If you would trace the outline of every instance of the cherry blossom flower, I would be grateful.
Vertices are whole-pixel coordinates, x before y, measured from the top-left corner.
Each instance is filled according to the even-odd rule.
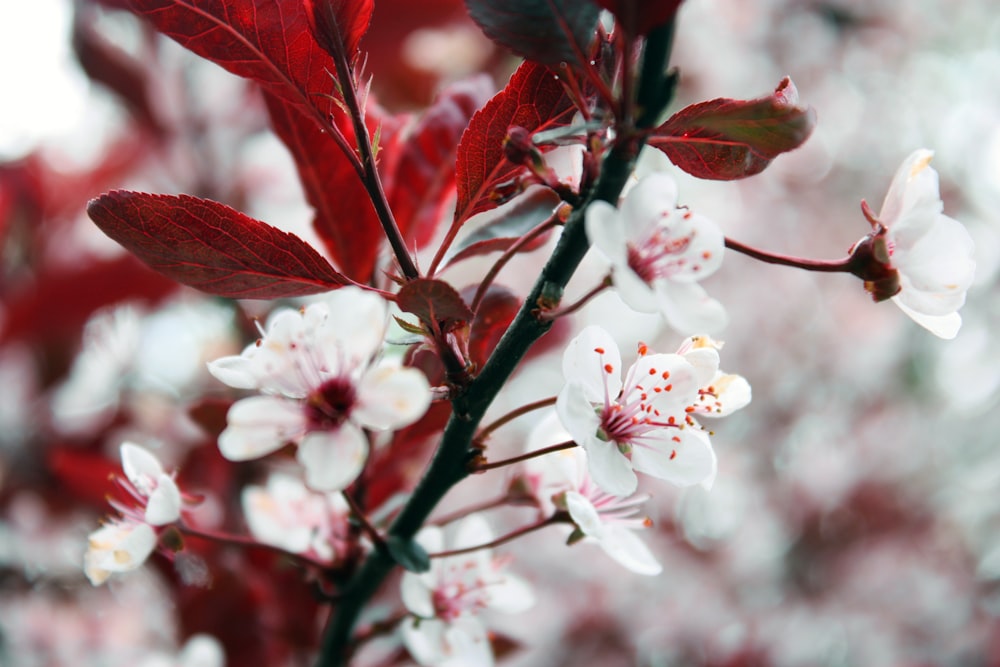
[[[239,400],[229,409],[227,427],[219,439],[219,449],[228,460],[239,461],[263,457],[291,442],[298,445],[298,459],[305,468],[307,483],[316,490],[331,491],[344,489],[359,475],[368,456],[368,441],[363,429],[384,430],[407,426],[424,414],[431,400],[430,386],[421,371],[374,360],[382,345],[387,319],[387,308],[384,299],[355,287],[344,287],[331,294],[325,301],[312,304],[302,310],[281,310],[272,317],[262,338],[237,356],[224,357],[209,364],[209,370],[215,377],[234,388],[257,389],[264,394]]]
[[[152,526],[160,526],[175,522],[180,518],[181,500],[181,493],[173,477],[166,474],[157,458],[147,450],[132,443],[126,442],[121,445],[122,466],[129,483],[123,485],[134,497],[145,505],[144,521]]]
[[[709,296],[697,282],[713,273],[721,266],[725,246],[724,236],[716,224],[708,218],[677,207],[677,185],[666,173],[654,173],[643,178],[626,195],[619,210],[602,201],[593,202],[586,211],[585,227],[589,240],[612,264],[612,280],[624,302],[636,311],[648,313],[661,313],[672,327],[684,333],[703,331],[715,332],[725,326],[727,319],[724,307]]]
[[[147,450],[127,441],[120,448],[122,464],[126,479],[115,478],[118,483],[137,503],[138,507],[129,506],[122,502],[112,500],[112,505],[121,512],[121,516],[111,520],[89,536],[88,549],[84,557],[84,572],[94,585],[102,584],[111,574],[130,571],[139,567],[155,549],[157,542],[157,527],[177,522],[181,517],[182,495],[173,477],[165,473],[158,459]]]
[[[88,539],[88,549],[84,557],[84,572],[92,584],[96,586],[105,582],[111,574],[131,571],[142,565],[155,548],[157,541],[156,531],[149,525],[129,517],[125,517],[108,522],[95,532],[91,533]]]
[[[205,634],[195,634],[190,637],[178,654],[171,655],[160,652],[145,657],[136,667],[222,667],[226,664],[224,651],[221,644],[215,637]]]
[[[929,165],[934,153],[926,149],[920,149],[909,155],[895,174],[879,215],[875,218],[865,202],[861,206],[875,230],[852,248],[852,256],[873,247],[874,262],[880,263],[889,280],[872,281],[862,272],[867,287],[878,301],[890,296],[895,304],[917,323],[941,338],[952,339],[958,334],[962,320],[957,311],[964,305],[967,291],[973,281],[975,268],[973,239],[961,223],[943,214],[943,204],[940,197],[938,173]],[[860,268],[871,270],[870,264]]]
[[[584,449],[575,447],[527,460],[524,465],[528,486],[545,514],[550,514],[555,508],[567,510],[578,530],[569,539],[594,541],[612,558],[637,574],[654,575],[661,573],[662,568],[650,551],[634,532],[651,526],[649,518],[637,516],[639,506],[649,499],[649,495],[637,495],[624,499],[607,493],[593,482],[587,471],[587,458]],[[571,439],[569,433],[563,428],[555,411],[551,411],[534,429],[528,439],[528,450],[533,451]]]
[[[349,506],[340,493],[323,493],[310,490],[297,478],[281,472],[270,474],[265,486],[247,486],[242,493],[242,505],[249,529],[256,539],[264,543],[276,546],[292,553],[308,554],[324,561],[332,561],[344,553],[348,530]]]
[[[432,559],[430,571],[420,574],[405,572],[401,584],[402,601],[415,618],[405,620],[402,626],[402,637],[410,653],[419,664],[454,667],[464,666],[493,665],[494,660],[486,629],[478,615],[487,609],[516,614],[534,605],[534,596],[526,581],[504,572],[507,560],[495,558],[488,549],[480,549],[471,553]],[[487,543],[492,539],[491,531],[482,517],[473,514],[459,524],[451,549],[460,549]],[[429,525],[418,533],[417,541],[430,553],[443,551],[445,543],[443,530]]]
[[[715,477],[717,461],[708,436],[693,418],[695,413],[723,415],[749,402],[749,387],[733,379],[719,385],[728,390],[723,394],[711,383],[718,378],[719,355],[715,345],[695,343],[684,346],[681,354],[652,354],[640,344],[639,357],[622,378],[620,353],[611,335],[599,326],[589,326],[570,342],[563,356],[563,372],[567,382],[557,399],[557,412],[563,425],[587,453],[589,472],[594,481],[607,492],[617,496],[630,496],[637,488],[635,470],[682,486],[701,485],[709,489]],[[698,337],[692,341],[711,341],[705,337]]]

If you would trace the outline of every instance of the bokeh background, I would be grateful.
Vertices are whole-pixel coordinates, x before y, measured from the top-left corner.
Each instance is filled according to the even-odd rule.
[[[863,197],[877,209],[898,164],[915,148],[933,148],[947,214],[965,223],[977,244],[977,276],[955,341],[937,340],[888,303],[873,305],[856,279],[762,265],[734,252],[704,286],[730,310],[722,367],[750,379],[753,404],[714,428],[721,471],[713,489],[681,491],[646,479],[655,527],[643,535],[665,568],[655,579],[631,574],[590,544],[566,548],[558,535],[542,532],[507,547],[517,572],[535,583],[539,603],[525,616],[489,619],[509,644],[504,663],[521,667],[563,666],[1000,666],[1000,357],[992,335],[1000,321],[996,290],[1000,243],[1000,14],[992,0],[759,0],[687,0],[681,9],[674,61],[682,74],[676,107],[714,97],[756,98],[789,74],[820,120],[812,139],[756,177],[735,183],[703,182],[678,174],[682,203],[713,218],[735,239],[773,251],[816,258],[838,258],[868,230],[858,206]],[[40,1],[0,4],[0,258],[0,665],[23,666],[187,665],[180,649],[195,632],[218,637],[231,665],[308,664],[309,632],[296,629],[290,598],[308,619],[316,604],[288,587],[294,575],[254,556],[226,552],[170,563],[161,559],[100,589],[89,586],[80,567],[87,536],[107,509],[102,497],[122,439],[150,447],[207,498],[204,517],[221,517],[248,474],[222,462],[190,409],[227,394],[204,370],[204,362],[239,349],[268,304],[231,304],[173,286],[136,266],[85,218],[86,200],[113,187],[194,194],[218,200],[314,240],[292,162],[268,129],[263,105],[252,87],[160,38],[111,2]],[[501,86],[516,62],[484,40],[457,1],[379,0],[366,47],[378,101],[397,112],[419,113],[443,84],[485,71]],[[656,319],[630,315],[611,293],[575,316],[574,325],[602,323],[630,350],[639,339],[668,351],[680,341]],[[495,414],[559,390],[558,349],[535,358],[500,398]],[[505,479],[475,476],[447,499],[451,508],[496,492]],[[502,277],[506,285],[522,290],[545,255],[538,250]],[[528,418],[495,436],[497,451],[518,451],[533,425]],[[358,659],[364,664],[391,664],[398,642],[388,635]],[[129,64],[116,81],[92,79],[110,52]],[[605,268],[591,256],[571,288],[582,294]],[[477,266],[446,274],[459,288],[474,281]],[[498,513],[498,529],[526,515]],[[394,591],[388,591],[377,611],[392,610]]]

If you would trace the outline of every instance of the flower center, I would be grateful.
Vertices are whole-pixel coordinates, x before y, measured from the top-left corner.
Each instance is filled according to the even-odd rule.
[[[316,390],[310,394],[307,400],[307,413],[310,424],[312,430],[327,430],[338,427],[341,423],[348,419],[357,399],[357,395],[354,385],[348,377],[336,377],[325,382]]]
[[[467,613],[475,613],[488,607],[489,599],[487,588],[490,584],[477,573],[477,564],[473,561],[469,561],[462,564],[446,575],[445,580],[433,591],[432,598],[436,616],[447,621],[453,620]]]
[[[656,278],[669,278],[683,270],[697,272],[701,268],[696,258],[691,257],[688,252],[694,237],[694,231],[684,236],[671,236],[669,228],[660,226],[638,244],[628,244],[627,249],[628,266],[645,282],[650,285]]]

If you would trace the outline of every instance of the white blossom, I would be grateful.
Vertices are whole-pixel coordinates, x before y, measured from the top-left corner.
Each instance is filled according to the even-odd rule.
[[[382,346],[388,312],[384,299],[358,288],[346,287],[333,292],[325,301],[312,304],[302,310],[281,310],[272,317],[262,338],[237,356],[224,357],[209,364],[209,370],[216,378],[233,387],[259,390],[263,395],[240,399],[229,409],[227,427],[219,438],[219,449],[228,460],[241,461],[265,456],[292,442],[298,446],[298,459],[305,468],[307,483],[316,490],[329,491],[345,489],[360,473],[367,458],[369,443],[363,429],[384,430],[407,426],[424,414],[431,400],[430,386],[421,371],[375,360]]]
[[[709,296],[697,282],[712,274],[721,266],[725,245],[723,233],[713,221],[689,210],[677,208],[677,185],[666,173],[654,173],[645,177],[628,192],[618,209],[605,202],[595,201],[587,208],[585,223],[587,235],[593,246],[612,263],[612,281],[624,302],[636,311],[662,314],[670,325],[683,333],[714,332],[725,326],[727,318],[723,305]]]
[[[470,553],[431,559],[431,570],[421,574],[404,572],[401,584],[401,595],[404,604],[414,617],[403,622],[401,629],[404,642],[412,656],[419,664],[451,667],[493,665],[494,660],[486,629],[478,615],[488,610],[510,613],[523,612],[534,604],[534,596],[528,584],[520,578],[505,572],[506,560],[493,557],[489,549],[480,549]],[[492,533],[482,517],[474,515],[461,521],[450,549],[455,550],[487,543],[492,540]],[[417,535],[417,542],[431,554],[445,550],[444,532],[436,526],[427,526]]]
[[[975,276],[974,241],[961,223],[943,214],[943,205],[939,192],[939,176],[930,164],[933,154],[930,150],[920,149],[909,155],[895,174],[877,220],[885,229],[886,242],[891,263],[898,273],[900,291],[891,298],[914,321],[941,338],[950,339],[957,335],[963,321],[957,311],[964,305],[966,294]]]
[[[699,484],[709,489],[715,477],[717,461],[708,436],[692,416],[699,411],[719,415],[745,405],[749,400],[749,385],[730,379],[723,387],[731,390],[732,408],[723,408],[714,404],[726,400],[711,383],[719,377],[719,358],[717,349],[707,337],[695,337],[676,354],[650,354],[645,345],[640,345],[638,358],[623,376],[621,356],[611,335],[601,327],[589,326],[570,342],[563,356],[563,371],[566,384],[557,399],[556,407],[562,424],[587,454],[590,475],[599,486],[609,493],[619,496],[630,496],[637,488],[635,470],[683,486]],[[712,410],[704,409],[710,401]]]

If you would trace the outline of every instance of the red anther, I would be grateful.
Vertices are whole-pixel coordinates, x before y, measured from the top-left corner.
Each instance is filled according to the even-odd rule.
[[[670,376],[670,372],[668,371],[664,371],[661,375],[664,380],[668,379]]]
[[[594,350],[597,353],[602,355],[605,354],[605,349],[601,347],[594,348]]]
[[[676,450],[672,450],[669,458],[670,460],[674,460],[676,458],[677,454]]]
[[[605,372],[610,373],[611,373],[615,370],[614,369],[613,365],[609,364],[605,364],[604,368]]]
[[[650,368],[648,372],[650,374],[648,375],[653,375],[657,374],[657,372],[655,368]]]

